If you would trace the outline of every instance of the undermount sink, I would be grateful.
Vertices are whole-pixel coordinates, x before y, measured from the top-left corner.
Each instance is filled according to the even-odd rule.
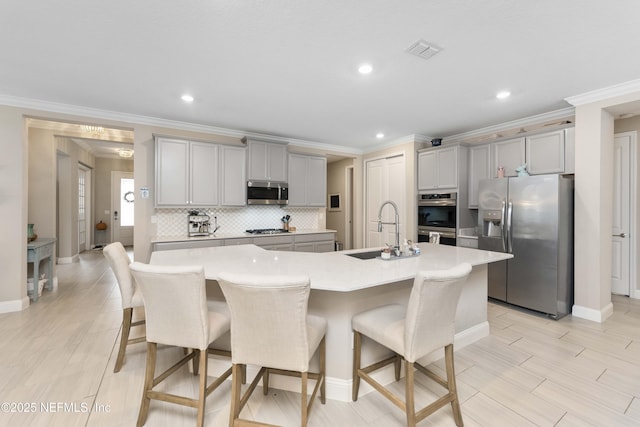
[[[360,259],[364,260],[373,259],[377,257],[380,257],[381,251],[382,250],[375,250],[377,251],[373,251],[356,253],[344,254],[346,255]]]
[[[402,254],[398,255],[391,254],[390,258],[385,259],[381,258],[381,249],[378,250],[365,252],[354,253],[344,254],[356,258],[363,260],[376,259],[374,258],[382,259],[386,261],[391,260],[398,260],[403,259],[417,257],[420,253],[419,251],[415,253],[411,253],[407,255]]]

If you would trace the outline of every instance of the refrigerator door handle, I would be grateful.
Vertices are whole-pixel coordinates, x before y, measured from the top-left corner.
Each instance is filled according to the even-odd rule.
[[[507,253],[506,234],[506,201],[502,199],[501,206],[501,222],[500,222],[502,229],[501,238],[502,242],[502,246],[503,252]]]
[[[508,248],[507,252],[511,254],[513,249],[512,246],[512,221],[513,205],[512,201],[509,201],[508,204],[507,212],[506,227],[507,231],[506,233],[508,241]]]

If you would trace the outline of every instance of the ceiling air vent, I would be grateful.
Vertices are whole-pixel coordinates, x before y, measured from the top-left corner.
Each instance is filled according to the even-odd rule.
[[[427,41],[420,39],[411,45],[406,51],[407,52],[423,59],[428,59],[436,54],[443,49],[427,42]]]

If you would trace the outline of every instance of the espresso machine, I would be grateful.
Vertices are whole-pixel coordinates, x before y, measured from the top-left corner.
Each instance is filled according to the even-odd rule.
[[[214,230],[211,230],[210,217],[203,212],[194,211],[190,211],[188,215],[188,233],[189,237],[202,236],[208,236],[214,232]]]

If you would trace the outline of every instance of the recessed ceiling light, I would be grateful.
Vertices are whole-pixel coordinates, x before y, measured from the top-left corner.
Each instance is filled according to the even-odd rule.
[[[373,69],[371,65],[369,64],[362,64],[358,69],[358,71],[362,74],[367,74],[371,73]]]
[[[376,136],[376,138],[380,139],[384,138],[385,135],[382,133],[377,133]]]
[[[496,98],[501,99],[505,99],[507,98],[512,94],[508,91],[501,91],[496,94]]]
[[[194,97],[188,94],[185,94],[181,96],[181,98],[184,102],[188,102],[189,103],[194,101]]]

